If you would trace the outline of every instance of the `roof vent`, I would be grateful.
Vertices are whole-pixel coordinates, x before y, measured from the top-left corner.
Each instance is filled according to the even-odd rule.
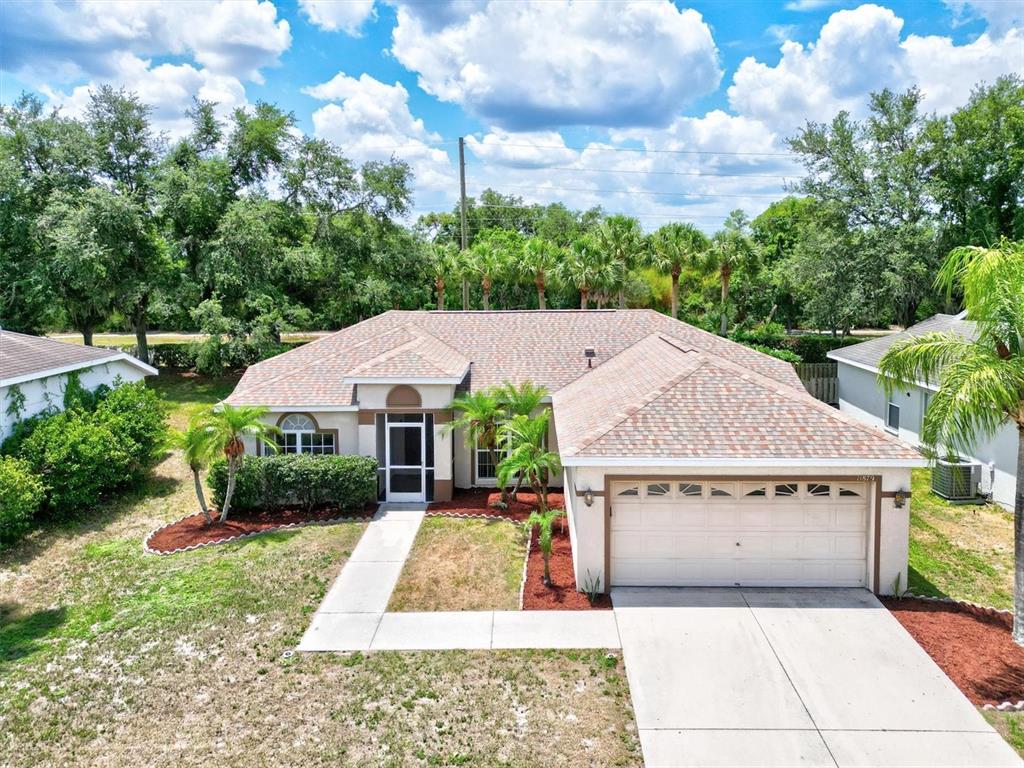
[[[587,360],[588,364],[588,368],[592,368],[592,361],[596,356],[596,352],[594,347],[584,347],[584,355]]]

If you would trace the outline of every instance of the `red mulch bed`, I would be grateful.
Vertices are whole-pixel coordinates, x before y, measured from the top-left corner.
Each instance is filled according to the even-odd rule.
[[[217,510],[210,510],[215,522],[208,525],[200,512],[158,530],[148,541],[149,548],[159,552],[169,552],[185,547],[228,539],[234,539],[247,534],[272,531],[286,526],[322,522],[340,517],[372,517],[378,505],[373,503],[356,512],[344,512],[335,507],[324,507],[308,511],[300,509],[286,509],[233,515],[223,523],[216,522]]]
[[[901,600],[889,598],[882,600],[895,617],[969,699],[974,705],[993,704],[1024,699],[1024,649],[1013,642],[1010,629],[996,617],[976,616],[961,610],[957,606],[905,598]]]
[[[543,584],[543,557],[538,545],[539,531],[534,529],[524,588],[524,610],[583,610],[612,608],[608,595],[601,595],[596,604],[591,605],[586,595],[578,591],[573,574],[572,553],[567,521],[564,517],[554,523],[553,546],[549,566],[553,586],[549,587]],[[452,501],[431,503],[427,512],[442,512],[471,515],[487,514],[523,522],[537,506],[536,495],[530,492],[519,492],[515,502],[510,502],[506,510],[490,506],[500,501],[500,492],[488,489],[457,491]],[[553,508],[564,507],[564,498],[561,493],[548,493],[548,505]]]

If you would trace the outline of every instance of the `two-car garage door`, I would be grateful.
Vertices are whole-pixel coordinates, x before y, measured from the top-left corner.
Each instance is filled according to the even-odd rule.
[[[866,586],[867,577],[868,483],[854,478],[848,481],[795,479],[665,479],[614,481],[610,488],[610,584],[618,586]]]

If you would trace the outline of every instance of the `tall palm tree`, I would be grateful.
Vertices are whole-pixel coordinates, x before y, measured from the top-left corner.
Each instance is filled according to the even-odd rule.
[[[193,475],[194,487],[198,502],[206,523],[210,524],[212,520],[206,500],[200,476],[201,471],[205,469],[211,457],[211,442],[208,432],[202,428],[199,414],[192,417],[186,430],[173,433],[172,438],[173,447],[180,449],[184,460]]]
[[[879,363],[880,376],[887,390],[901,389],[919,380],[938,384],[938,390],[925,412],[921,440],[933,449],[969,453],[978,436],[991,434],[1009,421],[1017,425],[1018,443],[1014,521],[1015,543],[1015,572],[1013,640],[1024,646],[1024,297],[1024,244],[1003,240],[997,248],[962,248],[952,251],[940,270],[936,283],[951,295],[954,290],[962,290],[967,317],[977,325],[975,339],[966,339],[951,333],[935,332],[900,340],[893,345]]]
[[[523,251],[521,263],[523,269],[532,279],[537,291],[538,308],[542,310],[546,309],[546,294],[548,274],[555,268],[563,251],[552,242],[544,238],[538,237],[533,237],[526,242]]]
[[[481,287],[483,307],[485,311],[490,309],[490,296],[494,280],[499,279],[505,273],[507,265],[503,248],[491,238],[481,238],[471,247],[468,262],[470,268],[479,278]]]
[[[430,260],[437,298],[437,310],[445,311],[446,291],[447,281],[458,276],[460,269],[458,254],[453,244],[435,244],[431,246]]]
[[[228,404],[223,404],[215,409],[210,409],[197,416],[196,427],[203,432],[203,440],[208,445],[210,456],[222,452],[227,459],[228,479],[219,519],[221,523],[227,519],[239,469],[244,453],[244,437],[250,437],[276,451],[276,444],[272,438],[281,431],[276,427],[262,421],[267,412],[266,407],[242,406],[235,407]]]
[[[742,211],[736,210],[729,215],[722,230],[714,235],[707,253],[707,264],[710,270],[718,274],[721,285],[721,299],[720,336],[727,335],[729,294],[732,275],[737,269],[753,264],[755,257],[755,251],[747,234],[746,218]]]
[[[577,289],[580,294],[580,309],[587,309],[591,290],[595,283],[599,281],[604,266],[601,255],[593,238],[586,235],[575,240],[571,245],[557,269],[557,273],[562,282]]]
[[[619,266],[618,274],[621,275],[621,281],[617,287],[619,309],[626,309],[625,285],[629,272],[638,264],[645,249],[643,231],[637,219],[622,215],[613,215],[606,218],[596,232],[598,246],[608,258]]]
[[[679,310],[679,283],[681,272],[686,267],[700,267],[711,242],[694,224],[674,222],[661,227],[652,235],[650,257],[652,265],[662,273],[669,273],[671,280],[671,316],[678,320]]]

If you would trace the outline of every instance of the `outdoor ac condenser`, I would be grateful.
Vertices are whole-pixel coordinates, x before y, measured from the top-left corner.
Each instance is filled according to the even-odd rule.
[[[937,494],[949,500],[972,500],[977,497],[979,484],[981,479],[981,464],[957,457],[953,459],[937,460],[932,471],[932,490]]]

